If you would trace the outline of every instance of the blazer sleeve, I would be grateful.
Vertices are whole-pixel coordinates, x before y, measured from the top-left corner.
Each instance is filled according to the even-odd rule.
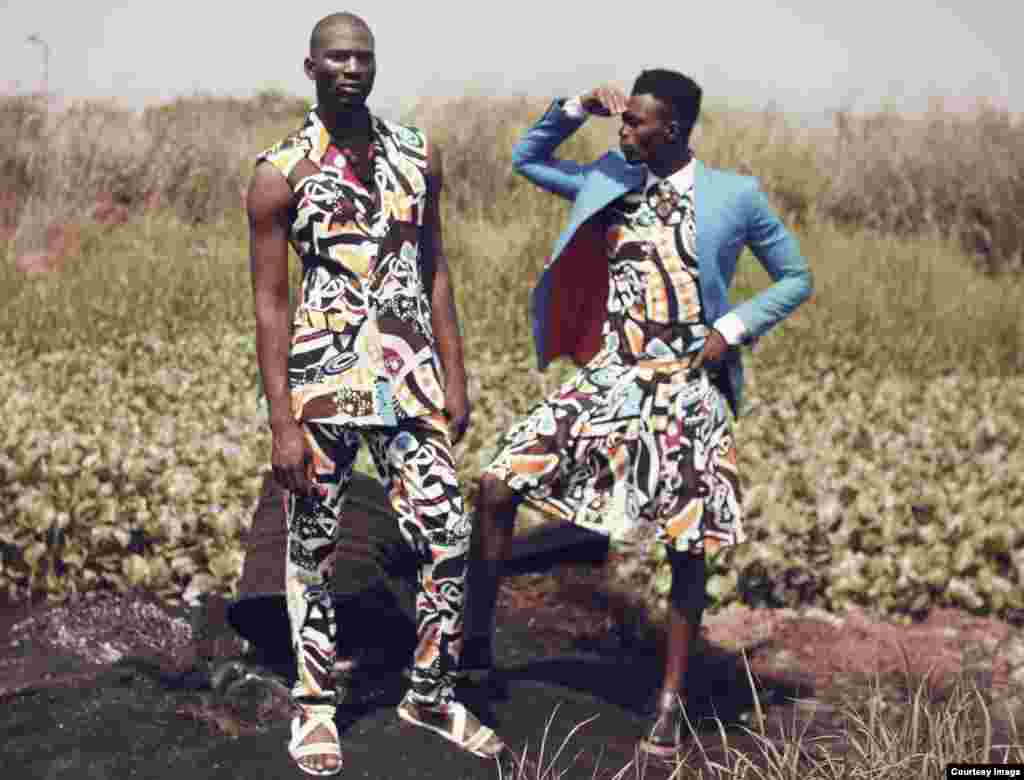
[[[575,119],[566,114],[562,107],[565,101],[560,99],[553,102],[542,117],[523,135],[513,148],[512,161],[514,170],[543,189],[570,200],[574,200],[582,186],[587,167],[574,161],[560,159],[553,156],[558,146],[575,132],[585,122],[586,117]]]
[[[752,340],[760,337],[790,314],[809,297],[813,289],[813,278],[807,261],[801,253],[798,242],[768,203],[767,197],[755,179],[746,194],[746,244],[773,280],[773,284],[731,310],[741,319],[745,327],[745,340]]]

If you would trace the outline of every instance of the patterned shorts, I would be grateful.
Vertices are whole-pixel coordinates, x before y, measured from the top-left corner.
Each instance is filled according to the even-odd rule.
[[[677,551],[710,552],[744,541],[735,443],[725,399],[704,371],[692,371],[683,360],[651,360],[628,364],[615,353],[603,351],[499,439],[497,454],[484,472],[503,481],[533,507],[622,541],[645,541],[653,536]]]

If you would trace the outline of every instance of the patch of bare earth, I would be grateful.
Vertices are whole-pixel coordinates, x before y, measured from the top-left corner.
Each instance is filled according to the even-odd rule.
[[[1005,727],[1011,715],[1019,719],[1024,685],[1024,640],[1018,627],[992,617],[980,617],[956,609],[935,609],[919,622],[904,625],[856,608],[840,615],[816,608],[755,609],[735,604],[704,614],[699,645],[690,666],[698,679],[711,678],[712,695],[750,685],[745,673],[748,666],[769,722],[768,733],[791,732],[794,722],[808,723],[807,736],[838,735],[844,730],[843,705],[861,706],[874,695],[900,707],[920,687],[933,702],[944,699],[958,682],[969,681],[991,702],[992,716]],[[557,644],[556,637],[584,643],[616,633],[617,626],[593,574],[562,574],[556,584],[543,578],[504,585],[499,601],[500,619],[513,620],[528,613],[533,632]],[[751,725],[753,712],[740,719]],[[740,733],[733,744],[749,741]]]
[[[238,652],[241,643],[222,637],[205,637],[180,610],[172,610],[144,594],[95,591],[61,604],[45,602],[5,604],[0,609],[0,634],[3,644],[0,648],[0,698],[26,689],[91,680],[98,672],[122,660],[143,661],[169,674],[182,674],[197,666],[201,659]]]

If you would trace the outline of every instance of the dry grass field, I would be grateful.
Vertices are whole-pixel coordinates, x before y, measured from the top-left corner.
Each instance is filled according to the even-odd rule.
[[[861,606],[907,621],[939,605],[1014,618],[1024,610],[1024,321],[1024,232],[1024,127],[1007,115],[838,118],[832,131],[803,131],[779,115],[715,111],[703,119],[693,145],[707,163],[755,173],[799,237],[816,279],[814,298],[748,354],[749,410],[737,423],[750,543],[718,563],[708,589],[717,604]],[[234,589],[241,560],[239,536],[249,521],[268,454],[268,437],[258,400],[243,194],[255,153],[296,125],[303,101],[268,92],[250,100],[193,98],[135,113],[107,104],[84,104],[55,116],[29,97],[0,100],[0,501],[0,588],[15,598],[39,589],[55,600],[89,588],[140,585],[172,601]],[[529,336],[527,298],[567,209],[510,172],[511,142],[545,106],[543,100],[476,97],[421,103],[412,116],[446,152],[445,231],[465,341],[474,407],[473,426],[458,454],[468,497],[499,433],[572,370],[566,364],[538,373]],[[852,710],[849,737],[871,777],[906,776],[908,761],[928,777],[946,756],[981,755],[985,702],[966,689],[933,711],[911,692],[906,712],[894,720],[862,707]],[[770,773],[737,759],[721,777],[854,777],[795,736],[783,754],[766,741]],[[611,586],[632,593],[653,626],[664,608],[665,578],[653,553],[643,564],[609,571]],[[614,123],[594,121],[561,151],[588,160],[614,140]],[[752,257],[743,264],[736,295],[745,296],[767,281]],[[32,258],[59,271],[29,275],[17,267]]]

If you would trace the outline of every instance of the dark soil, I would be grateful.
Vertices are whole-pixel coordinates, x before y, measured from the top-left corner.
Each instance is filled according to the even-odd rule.
[[[99,594],[71,607],[8,605],[0,619],[7,640],[0,650],[0,734],[5,778],[260,778],[301,776],[285,753],[290,713],[286,690],[290,659],[270,658],[250,648],[247,653],[224,618],[224,603],[214,599],[193,610],[167,610],[155,621],[151,602],[136,594]],[[511,586],[504,588],[497,645],[500,672],[487,683],[464,686],[460,697],[530,763],[567,769],[564,778],[610,777],[634,758],[634,748],[646,722],[642,713],[658,683],[660,661],[653,647],[623,650],[607,640],[605,613],[547,597],[535,597],[528,613],[517,607],[526,597]],[[341,613],[357,617],[361,634],[375,640],[365,646],[344,648],[361,662],[338,718],[342,733],[346,778],[497,778],[496,766],[462,753],[435,736],[401,723],[393,711],[405,688],[398,647],[411,646],[412,624],[401,610],[378,591]],[[694,717],[716,714],[735,724],[753,703],[739,657],[711,650],[700,657],[690,704]],[[88,623],[54,637],[54,619],[73,625],[71,614],[91,614]],[[798,696],[808,692],[780,682],[776,696]],[[126,622],[134,616],[146,619],[153,634]],[[192,636],[188,645],[170,640],[174,633]],[[558,751],[567,735],[578,727],[565,749]],[[713,741],[712,725],[700,728]]]
[[[198,607],[170,609],[139,593],[93,593],[70,604],[0,604],[0,763],[4,780],[120,778],[304,778],[286,753],[291,711],[287,688],[292,670],[277,569],[260,579],[247,560],[243,583],[256,583],[234,604],[212,596]],[[414,641],[407,572],[397,563],[339,588],[340,657],[355,664],[338,717],[346,768],[340,777],[401,779],[541,778],[552,780],[611,778],[638,757],[634,749],[647,724],[646,709],[658,685],[661,663],[657,646],[625,641],[613,627],[593,548],[584,543],[574,548],[584,563],[559,569],[559,577],[521,576],[507,580],[500,595],[497,646],[499,672],[488,682],[461,688],[459,697],[500,733],[527,770],[521,776],[461,752],[438,737],[400,722],[394,710],[407,685],[402,673]],[[874,672],[944,670],[953,675],[962,665],[962,638],[1006,640],[1011,628],[995,621],[946,612],[922,626],[905,629],[857,615],[835,623],[772,610],[729,610],[707,617],[699,650],[691,665],[688,706],[704,755],[693,748],[686,761],[692,767],[723,757],[716,716],[727,728],[730,746],[756,756],[761,752],[743,729],[754,707],[751,678],[767,715],[769,735],[809,720],[805,739],[839,733],[836,682],[864,687]],[[985,686],[1006,686],[1007,666],[990,665]],[[532,549],[543,568],[554,564],[548,542]],[[649,761],[643,777],[667,778],[670,769]],[[261,544],[278,561],[270,535],[251,542],[249,555]],[[822,707],[807,709],[808,700],[823,700]],[[279,518],[264,521],[279,529]]]

